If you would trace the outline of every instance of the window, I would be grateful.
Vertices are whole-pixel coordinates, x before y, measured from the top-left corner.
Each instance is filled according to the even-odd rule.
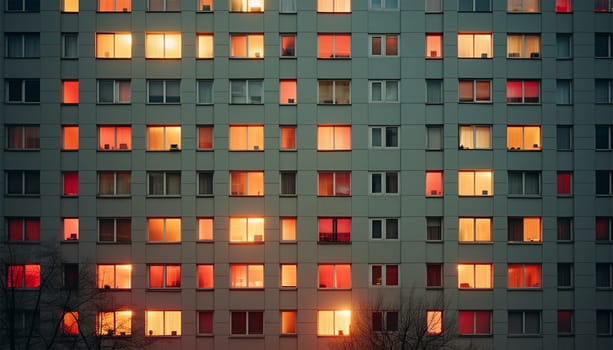
[[[148,242],[181,242],[181,218],[147,218],[148,232]]]
[[[571,241],[572,239],[572,233],[573,229],[572,222],[572,218],[570,217],[558,217],[557,220],[557,240],[562,242],[567,241]]]
[[[148,96],[147,103],[154,104],[165,104],[180,103],[180,80],[147,80]]]
[[[568,125],[558,125],[556,129],[556,142],[558,151],[571,151],[573,148],[573,137],[572,126]]]
[[[600,104],[613,104],[613,79],[595,79],[595,103]]]
[[[437,150],[443,150],[443,125],[426,125],[426,150],[432,151]]]
[[[149,59],[177,59],[181,58],[181,33],[145,33],[145,57]]]
[[[63,272],[63,288],[69,290],[77,290],[79,286],[79,264],[62,264]]]
[[[213,80],[197,80],[197,104],[213,104]]]
[[[263,334],[263,311],[231,311],[231,335],[253,335],[257,334],[259,335]]]
[[[296,195],[296,171],[280,171],[280,195],[287,195],[291,196]]]
[[[370,172],[370,194],[399,194],[399,187],[398,172]]]
[[[5,33],[5,58],[36,58],[40,57],[40,33]]]
[[[263,80],[230,80],[230,103],[235,104],[263,104]]]
[[[133,312],[130,310],[123,310],[119,311],[98,311],[96,319],[96,335],[121,336],[128,336],[132,334],[131,332],[132,328],[131,325]]]
[[[493,171],[487,170],[460,170],[458,173],[458,194],[461,196],[493,196]]]
[[[443,285],[443,264],[439,263],[426,263],[426,288],[441,288]]]
[[[145,322],[146,336],[181,336],[181,311],[155,311],[145,310]]]
[[[511,196],[541,196],[541,173],[534,171],[508,171],[508,194]]]
[[[459,0],[458,11],[476,12],[491,12],[491,0]]]
[[[442,1],[440,0],[426,0],[425,8],[425,12],[427,13],[431,13],[442,12]]]
[[[129,196],[131,193],[131,173],[126,171],[114,172],[110,172],[104,171],[102,172],[98,172],[98,196]]]
[[[98,0],[98,12],[131,12],[131,0]],[[156,0],[150,0],[149,2],[150,6]]]
[[[286,104],[296,104],[297,99],[296,94],[297,96],[297,83],[295,79],[293,80],[280,80],[279,87],[279,91],[280,99],[279,103],[283,105]]]
[[[491,149],[492,147],[491,125],[459,125],[459,149],[463,150],[478,149]]]
[[[175,265],[157,264],[155,265],[148,265],[148,288],[181,288],[181,265]]]
[[[350,242],[351,236],[351,218],[324,218],[320,217],[318,220],[319,242],[329,242],[346,243]]]
[[[13,242],[40,241],[40,218],[7,218],[8,241]]]
[[[332,104],[345,105],[351,103],[350,98],[350,80],[318,80],[318,104]]]
[[[264,58],[264,34],[230,34],[230,57],[235,58]]]
[[[317,125],[318,148],[317,146],[318,151],[334,151],[351,150],[351,126],[329,125]]]
[[[595,146],[596,150],[606,150],[608,151],[613,150],[613,126],[609,125],[595,125]]]
[[[605,335],[609,336],[613,335],[613,310],[596,310],[596,331],[598,335]]]
[[[78,58],[78,33],[62,33],[62,44],[61,59],[74,59]]]
[[[426,241],[442,241],[442,217],[426,217]]]
[[[508,276],[508,289],[517,288],[542,288],[541,273],[541,264],[508,264],[507,272]]]
[[[197,149],[200,150],[213,150],[213,126],[198,126],[197,129],[198,140]]]
[[[102,243],[131,243],[131,218],[98,218],[98,241]]]
[[[166,12],[177,11],[181,11],[181,2],[177,0],[148,0],[148,8],[147,6],[148,11]]]
[[[147,126],[147,151],[177,151],[181,149],[181,126]]]
[[[79,12],[79,0],[61,0],[61,11],[64,12],[70,12],[75,13]]]
[[[571,13],[572,11],[572,0],[555,0],[555,12],[558,13]]]
[[[317,12],[341,13],[346,13],[351,12],[351,0],[317,0]]]
[[[281,138],[280,143],[281,141],[280,148],[281,151],[296,150],[296,126],[280,126]]]
[[[214,264],[197,264],[197,289],[214,289]]]
[[[471,264],[462,263],[458,265],[458,289],[489,289],[493,288],[493,268],[492,264],[483,263]]]
[[[398,34],[370,34],[370,49],[369,51],[371,56],[382,57],[389,56],[391,57],[398,56],[398,47],[399,41]]]
[[[398,9],[399,5],[399,0],[370,0],[370,9]]]
[[[596,187],[596,192],[595,190],[597,196],[613,196],[613,171],[596,171],[595,173]]]
[[[199,218],[197,219],[198,229],[198,238],[197,236],[198,241],[212,241],[213,239],[213,229],[214,219],[212,218]]]
[[[432,59],[443,58],[442,53],[443,33],[426,33],[426,59]]]
[[[79,150],[79,126],[62,126],[62,150],[66,151],[71,150]]]
[[[572,172],[558,172],[557,175],[557,194],[560,196],[568,196],[572,195]]]
[[[198,190],[197,194],[200,196],[213,196],[213,171],[203,171],[198,173]]]
[[[459,89],[459,102],[464,103],[492,103],[491,90],[491,80],[461,79],[459,82],[458,91]]]
[[[97,99],[97,103],[102,104],[127,104],[131,102],[131,80],[125,80],[99,79],[97,82],[98,92]]]
[[[351,310],[318,310],[317,315],[317,336],[344,336],[349,335],[351,323]]]
[[[97,287],[101,289],[131,289],[131,279],[132,265],[128,264],[101,264],[97,266]]]
[[[540,58],[540,34],[507,34],[507,58],[523,58],[536,59]]]
[[[40,149],[40,125],[6,125],[6,136],[7,142],[6,146],[7,150],[36,150]]]
[[[595,12],[612,12],[613,10],[613,1],[611,0],[595,0],[594,9]]]
[[[540,12],[540,0],[507,0],[507,12],[522,12],[526,13],[535,12]]]
[[[297,264],[280,264],[280,286],[283,288],[296,288],[297,284]]]
[[[318,174],[318,196],[351,196],[351,172],[344,172],[340,171],[336,172],[327,172],[320,171]]]
[[[369,80],[370,98],[370,102],[399,102],[399,80],[389,80],[377,81]]]
[[[264,265],[260,264],[230,264],[230,288],[254,288],[259,289],[264,288]]]
[[[264,0],[230,0],[230,12],[264,12]]]
[[[541,334],[541,311],[508,311],[508,335],[536,335]]]
[[[280,5],[279,12],[282,13],[296,13],[297,11],[296,0],[281,0]]]
[[[322,59],[339,58],[351,58],[351,34],[318,34],[318,58]]]
[[[40,0],[14,0],[6,2],[6,10],[9,12],[39,12],[40,8]]]
[[[80,334],[79,331],[78,311],[68,311],[63,313],[61,322],[60,326],[62,335],[72,336],[76,336]]]
[[[397,264],[386,264],[384,265],[378,264],[374,265],[370,265],[371,277],[371,286],[399,286],[399,272]]]
[[[281,34],[280,37],[281,42],[280,49],[281,49],[280,56],[283,58],[292,58],[296,57],[296,50],[295,44],[296,38],[296,34]]]
[[[573,263],[557,263],[557,288],[573,288]]]
[[[443,318],[442,311],[436,310],[430,310],[426,312],[426,334],[429,336],[434,336],[441,335],[443,331]]]
[[[443,196],[443,171],[426,171],[426,185],[425,194],[427,197],[432,196]]]
[[[285,217],[280,219],[281,241],[295,241],[296,239],[296,218],[292,217]]]
[[[26,103],[40,103],[40,79],[5,79],[5,98],[6,103],[15,103],[19,104]]]
[[[492,311],[473,311],[459,310],[458,313],[458,334],[463,335],[492,335]]]
[[[297,311],[293,310],[283,310],[285,311],[281,311],[281,334],[296,334],[296,327]]]
[[[98,126],[98,136],[99,140],[98,149],[104,151],[124,151],[132,149],[131,136],[131,126]]]
[[[613,33],[595,33],[595,58],[613,58]]]
[[[41,277],[40,274],[40,264],[22,264],[20,265],[10,264],[7,266],[6,285],[7,288],[40,288]]]
[[[596,240],[600,242],[606,241],[610,242],[613,241],[613,235],[612,237],[613,232],[612,227],[613,229],[613,218],[607,217],[597,217],[595,222]]]
[[[426,104],[443,104],[443,79],[426,79]]]
[[[371,317],[372,331],[375,332],[394,332],[398,331],[399,325],[399,318],[398,311],[372,311]]]
[[[96,58],[115,59],[120,59],[131,58],[132,38],[131,33],[96,33]]]
[[[556,82],[556,104],[561,105],[571,105],[573,102],[573,96],[572,79],[557,79]]]
[[[540,217],[508,217],[508,238],[509,242],[542,242],[542,226]]]
[[[6,171],[5,175],[6,187],[6,194],[10,196],[35,196],[40,195],[40,171]]]
[[[79,236],[79,219],[77,218],[64,218],[62,219],[63,223],[63,240],[68,241],[74,241],[78,240]]]
[[[207,12],[212,12],[213,10],[212,6],[213,4],[213,0],[198,0],[198,11]]]
[[[492,47],[493,35],[492,33],[458,33],[458,58],[493,58],[493,51]],[[479,2],[484,0],[475,0]],[[489,4],[489,0],[486,0]],[[468,0],[461,0],[464,1]]]
[[[556,54],[557,59],[568,59],[572,58],[572,34],[558,33],[556,36],[556,42],[557,56]]]
[[[246,125],[242,126],[232,125],[229,128],[229,149],[232,151],[259,151],[264,149],[264,127],[260,125]]]
[[[79,193],[79,181],[78,172],[62,172],[63,182],[63,189],[62,196],[77,196]]]
[[[264,195],[264,172],[260,171],[230,171],[230,195],[235,196],[260,196]]]
[[[399,231],[398,218],[375,218],[370,220],[370,229],[371,239],[376,240],[397,240],[399,237]]]
[[[153,196],[176,196],[181,194],[181,172],[147,172],[148,191],[146,195]]]
[[[318,264],[318,289],[351,289],[351,264]]]
[[[214,311],[197,311],[198,323],[198,328],[197,334],[200,335],[205,335],[212,334],[213,332],[213,317]]]
[[[373,126],[369,127],[370,135],[370,147],[375,148],[398,148],[398,131],[399,127],[395,126]]]
[[[599,288],[609,288],[607,289],[613,288],[613,264],[609,263],[596,263],[596,287]]]
[[[459,220],[458,242],[469,243],[492,242],[492,217],[461,217]]]
[[[229,239],[231,243],[248,242],[264,242],[264,218],[260,217],[232,217],[230,220],[229,227],[230,235]]]
[[[507,80],[507,103],[512,104],[529,104],[540,103],[540,81],[536,80]]]

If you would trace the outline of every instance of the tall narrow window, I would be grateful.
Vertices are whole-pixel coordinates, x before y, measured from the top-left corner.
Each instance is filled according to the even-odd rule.
[[[434,311],[430,310],[426,312],[426,334],[429,336],[434,336],[442,334],[443,330],[443,318],[442,311],[436,310]]]
[[[443,35],[440,33],[426,33],[426,58],[431,59],[437,59],[443,57],[442,53],[442,49]]]
[[[78,33],[62,33],[62,42],[61,55],[62,59],[74,59],[78,58]]]
[[[571,13],[572,11],[572,0],[555,0],[555,12],[558,13]]]
[[[68,241],[75,241],[79,239],[79,219],[77,218],[63,218],[63,240]]]
[[[442,241],[442,217],[426,217],[426,241]]]
[[[443,171],[426,171],[426,196],[443,196]]]
[[[61,11],[64,12],[71,13],[75,13],[79,12],[79,0],[61,0]]]
[[[296,334],[296,327],[297,311],[293,310],[283,310],[285,311],[281,311],[281,334]]]
[[[483,79],[460,79],[458,88],[459,94],[459,102],[464,103],[492,103],[491,89],[491,85],[492,81]]]
[[[296,196],[296,171],[280,171],[280,195],[291,196]]]
[[[198,323],[197,334],[200,335],[209,335],[213,333],[213,319],[214,311],[198,311],[197,314],[198,319]]]
[[[214,264],[198,264],[197,267],[197,289],[210,289],[214,288]]]
[[[443,264],[439,263],[426,263],[426,288],[441,288],[443,285]]]
[[[572,151],[573,147],[573,127],[569,125],[558,125],[556,129],[556,147],[558,151]]]
[[[297,264],[280,264],[280,286],[284,288],[296,288],[297,284]]]
[[[613,150],[613,125],[595,125],[595,146],[596,150],[609,151]]]
[[[426,79],[426,104],[443,104],[443,79]]]
[[[279,87],[280,100],[279,103],[283,105],[284,104],[296,104],[297,98],[297,84],[296,80],[280,80]]]
[[[199,126],[197,127],[198,137],[198,144],[197,149],[200,150],[209,150],[213,149],[213,126]]]
[[[197,104],[213,104],[213,80],[197,80]]]
[[[62,150],[79,150],[79,126],[62,126]]]
[[[556,36],[556,59],[568,59],[572,58],[572,34],[564,33],[557,33]]]
[[[280,56],[283,58],[291,58],[296,57],[295,43],[296,39],[296,34],[281,34],[280,37],[281,43],[280,47],[281,49]]]
[[[198,178],[197,181],[197,194],[200,196],[213,196],[213,179],[214,171],[199,171],[197,174]]]
[[[281,144],[280,145],[280,150],[285,151],[296,150],[296,126],[280,126],[281,139],[280,140]]]
[[[572,172],[558,172],[557,175],[557,194],[560,196],[568,196],[572,195]]]
[[[198,218],[197,221],[198,228],[197,235],[198,241],[212,241],[214,236],[214,230],[213,232],[214,222],[214,218]]]
[[[213,34],[197,33],[197,53],[196,58],[202,58],[200,59],[209,58],[214,58],[214,49]]]
[[[68,311],[63,313],[60,326],[62,334],[68,336],[76,336],[80,334],[79,331],[78,311]]]
[[[573,232],[572,218],[568,217],[557,217],[557,240],[560,242],[570,242],[572,239],[572,230]]]
[[[292,217],[284,217],[280,219],[281,241],[290,242],[296,241],[296,218]]]

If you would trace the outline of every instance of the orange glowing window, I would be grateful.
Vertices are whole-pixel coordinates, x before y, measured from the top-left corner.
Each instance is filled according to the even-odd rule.
[[[282,126],[280,127],[281,135],[281,141],[280,150],[295,150],[296,148],[296,127],[294,126]]]
[[[214,219],[212,218],[198,218],[198,240],[201,241],[209,241],[213,240],[213,227]]]
[[[318,143],[318,150],[328,150],[333,151],[346,150],[351,150],[351,126],[325,126],[321,125],[317,127]]]
[[[541,217],[510,217],[508,220],[508,240],[511,242],[542,242],[542,232]]]
[[[147,150],[152,151],[177,151],[181,149],[181,126],[147,126]]]
[[[280,283],[281,287],[290,288],[295,288],[297,285],[297,264],[281,264],[280,268],[281,272],[281,279]]]
[[[435,311],[429,310],[427,313],[426,321],[427,333],[430,336],[438,335],[442,334],[443,330],[443,318],[442,311],[436,310]]]
[[[36,264],[27,264],[23,265],[7,265],[7,275],[6,284],[8,288],[40,288],[40,265]]]
[[[426,171],[426,196],[442,196],[443,192],[443,171]]]
[[[149,265],[148,268],[149,275],[148,286],[150,288],[181,288],[181,265],[161,265],[157,264],[155,265]]]
[[[458,88],[459,102],[464,103],[492,103],[492,87],[491,89],[492,82],[491,80],[477,79],[460,79],[458,84]]]
[[[62,103],[67,104],[79,104],[79,82],[75,80],[67,80],[62,82],[63,96]]]
[[[541,264],[508,264],[508,270],[507,268],[508,278],[508,288],[542,288],[541,277]]]
[[[127,336],[131,335],[131,325],[133,312],[130,310],[124,310],[120,311],[104,311],[98,312],[96,320],[96,335],[117,336]]]
[[[181,33],[145,33],[145,58],[164,59],[176,59],[181,58]]]
[[[74,336],[79,335],[78,311],[68,311],[70,312],[65,312],[62,316],[61,326],[61,330],[63,335],[72,335]]]
[[[463,289],[489,289],[493,288],[493,268],[492,264],[467,264],[463,263],[458,265],[458,288]]]
[[[317,12],[340,13],[346,13],[351,12],[351,0],[317,0]]]
[[[440,33],[426,33],[426,58],[432,59],[435,58],[442,58],[442,41],[443,35]]]
[[[459,227],[458,240],[461,242],[467,242],[471,243],[476,242],[491,242],[492,238],[492,218],[461,217],[463,218],[459,218]]]
[[[181,242],[181,218],[148,218],[148,242]]]
[[[181,311],[157,311],[145,310],[145,336],[181,336]]]
[[[213,126],[199,126],[198,129],[198,149],[201,150],[209,150],[213,148]]]
[[[260,151],[264,149],[264,126],[258,125],[252,125],[238,126],[234,125],[229,127],[229,149],[232,151]]]
[[[64,218],[63,221],[63,240],[70,241],[74,241],[78,240],[79,236],[79,219],[77,218]]]
[[[62,0],[61,4],[61,8],[62,12],[69,12],[74,13],[79,12],[79,0]]]
[[[460,170],[458,173],[458,194],[461,196],[493,196],[493,171],[468,171]]]
[[[293,310],[284,310],[286,311],[281,311],[281,334],[296,334],[296,327],[297,311]]]
[[[208,34],[199,33],[197,36],[197,53],[196,58],[214,58],[214,49],[213,34]]]
[[[351,264],[320,264],[318,267],[318,288],[323,289],[351,289]]]
[[[230,0],[230,12],[264,12],[264,0]]]
[[[198,0],[198,10],[200,11],[207,12],[211,12],[213,9],[213,0]]]
[[[320,310],[317,314],[317,336],[346,336],[350,334],[351,320],[351,310]]]
[[[230,219],[229,227],[230,235],[230,242],[238,243],[241,242],[264,242],[264,218],[252,217],[248,218],[242,217],[234,217]]]
[[[123,151],[132,149],[131,138],[131,126],[101,126],[98,128],[99,140],[98,149],[105,151],[118,150]]]
[[[131,33],[98,33],[96,36],[96,58],[116,59],[131,58],[132,41],[132,37]]]
[[[281,54],[280,52],[281,57],[295,57],[296,52],[295,51],[295,47],[296,35],[294,34],[283,34],[280,36],[281,40]]]
[[[280,104],[296,104],[297,98],[297,84],[296,80],[280,80]]]
[[[296,239],[296,218],[292,217],[285,217],[280,219],[281,240],[284,241],[295,241]]]
[[[101,289],[131,289],[131,279],[132,265],[128,264],[102,264],[97,266],[97,287]]]
[[[318,172],[318,196],[351,196],[351,172],[340,171],[338,172]]]
[[[230,195],[235,196],[260,196],[264,195],[264,172],[258,171],[230,171]]]
[[[79,150],[79,126],[62,126],[62,150]]]
[[[63,172],[62,177],[63,175],[63,196],[77,196],[79,193],[79,179],[78,172]]]
[[[318,34],[318,58],[326,59],[335,58],[348,58],[351,56],[351,52],[350,48],[351,44],[351,34]]]
[[[131,12],[132,8],[131,7],[131,0],[98,0],[98,12]]]
[[[264,34],[230,34],[230,57],[237,58],[264,58]]]
[[[36,218],[11,218],[7,219],[8,239],[10,241],[40,241],[40,219]]]
[[[230,288],[255,288],[257,289],[264,288],[264,265],[260,264],[230,264]]]
[[[507,126],[507,150],[517,150],[528,151],[541,150],[541,125],[536,125],[534,126]]]
[[[214,288],[214,265],[210,264],[198,264],[197,267],[197,288],[202,289],[210,289]]]

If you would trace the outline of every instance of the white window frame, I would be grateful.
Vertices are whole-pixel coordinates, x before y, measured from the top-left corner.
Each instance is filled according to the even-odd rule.
[[[398,241],[400,236],[400,219],[397,217],[382,217],[378,218],[369,218],[369,236],[371,240],[378,241],[387,240]],[[392,220],[395,220],[396,229],[396,237],[388,237],[388,221],[393,222]],[[373,230],[375,222],[379,222],[381,227],[381,237],[374,237],[374,230]]]
[[[399,137],[400,139],[400,126],[369,126],[369,144],[370,148],[381,149],[398,149],[400,142]],[[396,145],[388,145],[389,142],[394,141],[388,139],[388,135],[387,131],[395,129],[396,135]],[[379,130],[381,137],[381,145],[373,145],[374,139],[373,134],[375,130]]]
[[[520,310],[510,310],[509,309],[508,314],[509,319],[511,317],[511,313],[521,313],[521,328],[522,328],[520,333],[512,333],[509,331],[509,335],[538,335],[542,334],[543,331],[542,326],[543,328],[542,321],[542,315],[541,311],[535,310],[528,310],[524,311]],[[538,333],[527,333],[526,326],[526,317],[528,313],[531,314],[537,314],[539,318],[539,328]]]
[[[131,225],[131,217],[97,217],[97,242],[102,243],[130,243],[132,234]],[[106,220],[113,220],[113,240],[100,240],[100,227],[101,221]],[[118,241],[118,220],[126,220],[130,222],[130,233],[129,231],[130,239],[126,241],[122,240]]]
[[[97,174],[97,196],[102,197],[129,197],[132,193],[122,194],[117,194],[118,184],[118,179],[119,179],[118,175],[125,174],[130,175],[130,188],[131,186],[131,171],[99,171]],[[113,174],[113,187],[114,189],[112,194],[104,194],[100,193],[100,185],[101,187],[100,176],[100,175],[104,174]]]
[[[374,288],[381,288],[385,287],[390,288],[398,288],[401,286],[400,279],[401,272],[400,268],[400,264],[369,264],[369,287]],[[397,274],[396,278],[398,283],[395,285],[389,285],[386,280],[387,274],[387,270],[388,266],[396,266],[397,270]],[[381,284],[372,284],[373,278],[373,267],[381,267]]]
[[[377,172],[369,172],[369,195],[397,195],[401,192],[400,189],[400,173],[397,171],[382,171]],[[396,174],[397,188],[397,192],[387,192],[387,174]],[[381,179],[381,192],[372,192],[373,187],[374,177],[375,175],[379,175]]]
[[[400,5],[401,0],[392,0],[396,2],[396,3],[395,7],[387,7],[387,3],[393,1],[389,0],[378,0],[380,3],[380,7],[373,7],[373,0],[369,0],[369,9],[372,10],[398,10]]]
[[[508,171],[509,186],[508,191],[509,189],[508,196],[513,197],[541,197],[542,193],[542,175],[540,171]],[[526,176],[533,176],[538,175],[538,183],[539,185],[538,190],[538,194],[526,193]],[[521,179],[522,189],[521,193],[510,193],[510,178],[513,176],[517,176],[521,174]]]
[[[147,171],[147,197],[172,197],[181,195],[181,171]],[[162,193],[157,193],[155,194],[151,193],[152,179],[152,175],[158,175],[160,174],[162,175],[161,179],[162,183]],[[168,193],[169,189],[168,186],[169,176],[178,176],[179,188],[179,193],[170,194]]]
[[[152,10],[151,7],[151,3],[150,5],[151,0],[147,0],[147,12],[180,12],[181,10],[181,5],[180,0],[178,5],[179,7],[180,8],[169,10],[168,9],[168,3],[167,5],[168,0],[162,0],[162,4],[163,8],[159,10]]]
[[[6,78],[5,81],[5,103],[10,104],[40,104],[40,79],[28,79],[10,78]],[[10,87],[11,83],[19,83],[19,100],[11,100],[11,91]],[[38,96],[38,100],[27,100],[28,90],[36,87],[39,90],[34,94]],[[31,86],[30,83],[36,83],[37,86]]]
[[[594,90],[596,94],[595,101],[596,104],[613,104],[613,79],[595,79],[595,90]],[[600,88],[606,91],[607,98],[605,99],[599,99],[599,95],[597,93],[599,89],[599,85],[601,87]]]
[[[400,80],[369,80],[369,103],[398,103],[400,96]],[[388,89],[388,85],[396,85],[396,96],[388,99],[387,93]],[[373,98],[373,85],[380,85],[380,91],[381,95],[379,100]]]
[[[400,50],[400,45],[399,34],[386,33],[388,34],[369,34],[368,49],[368,57],[398,57]],[[388,55],[387,52],[387,45],[386,45],[388,37],[396,37],[396,55]],[[381,45],[380,50],[381,54],[373,54],[373,47],[372,42],[375,37],[381,37]]]
[[[229,104],[264,104],[264,83],[263,79],[230,79],[229,100]],[[239,86],[234,84],[240,84],[240,87],[245,98],[245,102],[237,102],[233,96],[234,88]],[[259,90],[259,95],[250,95],[251,90],[249,85],[257,84],[256,83],[260,85]]]
[[[492,104],[492,79],[458,79],[458,103],[481,103]],[[472,91],[473,99],[465,101],[460,100],[460,82],[471,82],[472,86]],[[483,82],[487,82],[489,86],[489,100],[482,100],[478,98],[477,93],[477,84]]]
[[[147,79],[147,104],[181,104],[181,80],[177,79]],[[151,83],[159,83],[162,82],[162,101],[152,101],[151,88]],[[168,90],[171,83],[173,84],[177,84],[178,92],[177,96],[169,96]]]
[[[482,149],[487,150],[492,149],[492,125],[459,125],[458,128],[459,129],[458,146],[460,150],[478,150]],[[489,132],[489,147],[477,147],[477,130],[485,130],[486,128]],[[463,129],[472,129],[472,141],[473,147],[464,146],[464,144],[460,143],[462,141],[461,137],[461,133]]]
[[[508,33],[507,36],[507,53],[506,55],[508,59],[541,59],[541,35],[537,33]],[[528,53],[526,47],[526,40],[530,37],[537,37],[539,41],[539,52],[532,52]],[[509,52],[509,47],[508,43],[511,38],[521,38],[521,47],[519,53],[513,53]],[[518,55],[511,55],[516,54]]]
[[[6,32],[4,37],[5,39],[5,58],[40,58],[40,32]],[[16,55],[9,56],[9,48],[13,40],[22,42],[20,43],[21,48],[20,52]],[[26,49],[27,45],[31,40],[38,41],[37,45],[35,46],[38,52],[28,53]]]
[[[323,105],[351,105],[351,79],[318,79],[318,104]],[[336,88],[337,82],[349,82],[348,86],[349,90],[347,93],[349,100],[347,103],[339,103],[336,96]],[[320,92],[321,86],[320,86],[322,82],[332,82],[332,98],[331,102],[326,102],[321,100],[321,96]]]
[[[97,79],[97,104],[131,104],[131,80],[127,79]],[[101,101],[101,90],[102,92],[101,83],[108,83],[111,82],[112,84],[112,89],[113,101]],[[130,89],[130,99],[125,101],[121,99],[120,91],[123,85],[124,89],[125,88],[124,84],[127,84],[128,89]]]

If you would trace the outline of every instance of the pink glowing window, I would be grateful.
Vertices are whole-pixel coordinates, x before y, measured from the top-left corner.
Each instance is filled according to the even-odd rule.
[[[280,104],[296,104],[297,98],[297,84],[296,80],[280,80]]]
[[[75,241],[79,239],[79,219],[77,218],[64,218],[63,221],[63,240],[68,241]]]
[[[426,171],[426,196],[441,196],[443,193],[443,171]]]
[[[127,150],[131,150],[132,146],[131,141],[131,126],[99,126],[99,150],[106,151],[120,150],[121,151]]]
[[[319,218],[318,222],[319,230],[319,242],[350,242],[351,218]]]

